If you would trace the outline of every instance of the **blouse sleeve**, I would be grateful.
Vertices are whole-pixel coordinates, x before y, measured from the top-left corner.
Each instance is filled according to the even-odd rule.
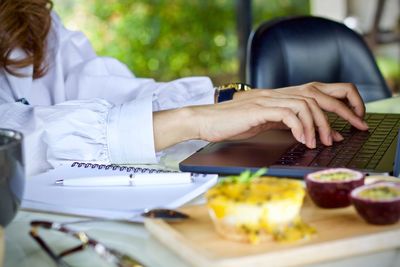
[[[22,132],[24,135],[24,149],[26,172],[28,176],[42,172],[48,169],[69,161],[79,160],[84,161],[96,161],[104,163],[109,162],[107,143],[107,119],[109,111],[113,108],[111,104],[101,99],[93,99],[89,101],[80,100],[67,102],[50,106],[39,106],[25,105],[21,103],[6,103],[0,104],[0,127],[12,129]]]
[[[148,78],[138,78],[122,63],[114,58],[93,56],[90,45],[83,33],[68,31],[55,18],[60,38],[59,51],[57,55],[57,60],[64,62],[63,66],[69,66],[65,73],[65,84],[66,100],[73,100],[80,99],[85,100],[95,98],[104,99],[115,106],[108,115],[107,128],[107,137],[108,157],[112,163],[153,163],[157,161],[154,149],[152,111],[169,109],[192,105],[211,104],[214,100],[214,91],[212,83],[208,77],[189,77],[167,82],[158,82]],[[78,58],[73,60],[70,58]]]
[[[163,83],[156,82],[152,79],[138,78],[133,75],[126,66],[116,59],[96,56],[89,42],[82,33],[67,30],[61,24],[57,16],[53,13],[53,31],[49,38],[49,52],[51,63],[45,77],[33,81],[31,90],[35,90],[36,94],[40,95],[46,86],[51,88],[49,94],[43,94],[43,98],[49,98],[50,105],[26,105],[9,101],[8,96],[0,97],[0,127],[18,130],[25,134],[25,151],[28,174],[38,173],[68,161],[83,161],[122,164],[156,163],[157,159],[154,146],[152,115],[153,111],[175,108],[190,105],[209,104],[213,102],[213,85],[208,77],[191,77]]]

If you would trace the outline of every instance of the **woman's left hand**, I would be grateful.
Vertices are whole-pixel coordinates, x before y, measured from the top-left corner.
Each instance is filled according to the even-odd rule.
[[[283,98],[287,99],[294,98],[306,101],[311,110],[314,120],[315,125],[319,133],[321,141],[326,145],[331,145],[331,136],[334,141],[340,141],[344,138],[337,132],[330,129],[326,116],[322,110],[335,113],[355,127],[361,130],[367,130],[368,126],[363,119],[365,112],[365,107],[362,99],[356,87],[350,83],[331,83],[329,84],[314,82],[307,84],[271,90],[265,89],[257,89],[235,93],[233,100],[239,100],[255,98],[262,96],[266,96],[274,98]]]

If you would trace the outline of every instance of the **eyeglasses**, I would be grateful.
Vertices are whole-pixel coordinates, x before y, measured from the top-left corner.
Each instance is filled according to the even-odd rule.
[[[33,221],[29,224],[31,225],[30,235],[48,255],[49,257],[53,259],[58,266],[67,267],[71,266],[63,258],[67,256],[84,250],[88,247],[92,248],[102,259],[119,267],[144,267],[144,265],[129,256],[111,248],[107,247],[99,242],[89,237],[85,232],[72,230],[59,223],[44,221]],[[79,240],[79,244],[70,248],[57,253],[53,251],[50,247],[39,234],[39,229],[53,230],[67,235]]]

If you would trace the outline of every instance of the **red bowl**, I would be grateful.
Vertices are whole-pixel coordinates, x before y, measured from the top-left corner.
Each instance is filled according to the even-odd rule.
[[[350,206],[351,204],[350,194],[352,190],[364,184],[364,174],[354,170],[343,168],[332,168],[310,173],[305,176],[305,181],[308,193],[313,202],[318,206],[322,208],[340,208]]]
[[[359,215],[367,222],[371,224],[384,225],[392,224],[397,223],[400,219],[400,183],[388,182],[380,182],[372,184],[363,186],[356,189],[351,192],[351,198],[352,202],[356,209]],[[368,192],[366,191],[373,192],[370,190],[375,190],[375,192],[379,190],[386,190],[387,193],[389,189],[390,190],[394,190],[394,192],[397,192],[397,196],[393,195],[393,196],[381,199],[372,198],[362,194]]]

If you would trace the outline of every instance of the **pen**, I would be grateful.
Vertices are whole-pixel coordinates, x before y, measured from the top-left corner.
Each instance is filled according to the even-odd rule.
[[[140,186],[163,185],[188,184],[192,182],[193,180],[190,172],[180,172],[174,173],[157,173],[147,174],[143,173],[135,174],[104,176],[84,177],[69,179],[64,179],[56,180],[55,185],[62,186],[80,186],[84,187],[109,186]]]

